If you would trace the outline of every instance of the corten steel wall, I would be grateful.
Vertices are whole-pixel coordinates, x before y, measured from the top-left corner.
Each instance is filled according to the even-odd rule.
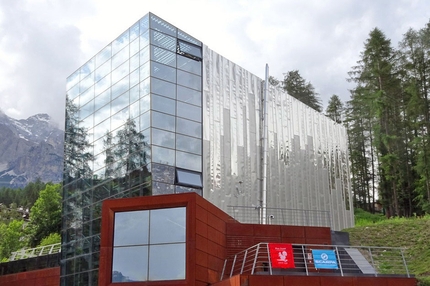
[[[353,216],[349,174],[347,140],[345,128],[288,95],[279,88],[271,87],[267,99],[268,119],[268,164],[267,207],[307,210],[329,211],[332,218],[332,229],[337,230],[353,226]],[[262,154],[262,80],[253,74],[216,53],[203,44],[203,137],[204,197],[225,211],[229,211],[227,206],[261,206]],[[309,225],[323,226],[316,215],[310,218]],[[257,223],[259,210],[256,208],[253,221]],[[276,216],[272,222],[282,224]]]
[[[313,276],[278,276],[256,275],[238,275],[217,283],[213,284],[213,286],[239,286],[243,285],[252,286],[270,285],[277,286],[304,286],[302,285],[311,286],[417,286],[417,280],[413,278],[403,278],[381,277],[343,277]]]
[[[166,195],[113,200],[108,200],[103,203],[102,228],[99,281],[99,286],[112,285],[129,285],[129,283],[111,283],[112,269],[113,222],[114,212],[117,211],[151,209],[186,206],[187,210],[186,227],[186,280],[134,282],[133,285],[192,285],[205,286],[211,283],[215,283],[219,281],[226,256],[226,226],[228,222],[233,220],[228,215],[195,193],[188,193],[184,194]]]
[[[60,267],[55,267],[53,268],[49,268],[19,273],[15,274],[11,274],[3,276],[0,276],[0,285],[3,286],[58,286],[60,282]]]

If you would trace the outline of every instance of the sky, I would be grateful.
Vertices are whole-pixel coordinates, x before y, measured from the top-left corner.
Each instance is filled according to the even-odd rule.
[[[16,119],[24,119],[39,113],[48,113],[58,127],[64,129],[65,89],[66,78],[104,47],[147,13],[151,12],[200,40],[211,49],[260,77],[264,79],[265,64],[269,64],[269,74],[281,80],[287,71],[298,70],[302,76],[314,86],[325,108],[330,97],[335,93],[345,102],[349,100],[352,83],[347,82],[348,73],[358,60],[371,30],[376,27],[382,30],[395,48],[409,28],[422,29],[430,19],[430,1],[424,0],[222,0],[0,0],[0,111]]]

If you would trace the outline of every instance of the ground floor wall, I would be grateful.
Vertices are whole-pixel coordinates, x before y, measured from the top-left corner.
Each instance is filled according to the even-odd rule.
[[[2,276],[0,276],[0,285],[3,286],[48,286],[58,286],[60,281],[60,267],[55,267],[51,268],[48,268],[37,270],[22,272],[14,274],[10,274]]]

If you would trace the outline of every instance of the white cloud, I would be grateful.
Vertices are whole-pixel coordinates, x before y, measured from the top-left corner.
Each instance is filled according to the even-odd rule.
[[[394,47],[410,27],[420,30],[428,21],[429,15],[427,1],[415,0],[389,1],[319,0],[297,1],[274,0],[270,1],[250,0],[125,0],[121,1],[103,0],[85,1],[16,0],[12,1],[0,1],[0,31],[2,35],[0,42],[0,108],[13,117],[24,118],[37,113],[48,113],[63,126],[65,87],[65,78],[106,45],[145,14],[150,11],[202,41],[212,49],[260,77],[264,77],[264,66],[268,62],[272,76],[280,78],[287,71],[298,69],[306,80],[311,81],[325,103],[332,94],[337,94],[344,100],[348,100],[350,84],[346,82],[347,73],[356,62],[371,29],[378,27],[391,39]]]

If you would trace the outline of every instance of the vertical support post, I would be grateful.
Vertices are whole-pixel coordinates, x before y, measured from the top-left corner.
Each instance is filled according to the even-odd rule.
[[[269,265],[269,271],[270,275],[273,275],[272,269],[272,265],[271,260],[269,247],[267,242],[266,245],[267,253]]]
[[[374,262],[372,252],[370,247],[368,247],[370,258],[371,258],[372,266],[373,267],[375,271],[375,275],[376,277],[378,276],[377,273]]]
[[[234,259],[232,265],[232,267],[230,273],[230,277],[234,276],[233,275],[234,268],[237,256],[236,254],[234,257]]]
[[[408,269],[404,255],[404,249],[402,249],[400,250],[402,258],[406,272],[408,278],[410,278],[409,270]]]
[[[307,259],[304,246],[305,245],[301,245],[303,257],[304,259],[305,268],[306,272],[306,275],[309,276],[309,273],[307,263]]]
[[[335,246],[336,255],[339,263],[340,273],[341,271],[341,276],[344,276],[342,265],[340,258],[339,251],[338,252],[338,248],[339,247]]]
[[[255,274],[254,273],[255,267],[259,253],[259,250],[260,244],[257,244],[256,252],[253,263],[252,269],[251,271],[251,275]]]
[[[263,113],[264,111],[263,118],[263,149],[262,180],[261,209],[261,224],[267,224],[267,184],[268,152],[268,118],[267,103],[269,79],[269,67],[266,63],[265,72],[265,81],[264,85],[263,104]]]
[[[223,280],[224,276],[224,274],[227,262],[228,259],[225,259],[221,275],[220,280],[221,282]]]
[[[248,249],[246,249],[243,260],[240,273],[241,275],[243,272],[244,266],[246,261]]]

